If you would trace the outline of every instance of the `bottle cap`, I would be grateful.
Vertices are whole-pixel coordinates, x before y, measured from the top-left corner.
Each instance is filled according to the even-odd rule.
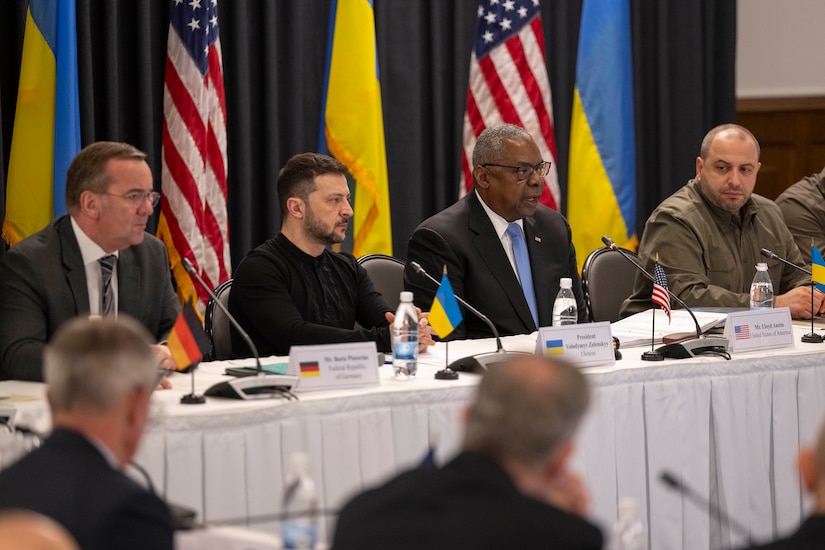
[[[761,262],[760,262],[756,264],[757,271],[767,271],[768,269],[767,263]]]
[[[560,281],[560,288],[565,289],[571,289],[572,287],[572,279],[570,278],[561,278]]]
[[[619,499],[618,508],[618,518],[621,520],[628,520],[637,516],[638,508],[636,500],[631,497],[623,497]]]
[[[410,291],[402,291],[400,294],[400,301],[403,302],[412,302],[413,300],[413,293]]]

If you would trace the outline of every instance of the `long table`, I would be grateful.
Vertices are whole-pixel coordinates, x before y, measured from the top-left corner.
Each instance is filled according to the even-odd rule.
[[[606,529],[614,522],[619,497],[632,496],[646,513],[651,549],[725,548],[745,544],[745,536],[731,530],[727,524],[659,483],[660,473],[670,471],[744,525],[754,539],[765,539],[794,529],[810,504],[801,489],[794,461],[800,444],[812,444],[825,411],[825,344],[797,343],[804,329],[796,327],[796,347],[735,355],[731,361],[711,357],[659,363],[641,362],[639,348],[622,350],[625,358],[614,366],[585,369],[593,388],[593,403],[578,436],[574,466],[584,475],[592,500],[592,519]],[[189,391],[189,376],[174,375],[175,390],[155,392],[151,420],[137,457],[170,501],[192,506],[208,523],[237,520],[257,527],[282,509],[283,482],[290,456],[297,451],[308,452],[323,507],[333,512],[357,492],[420,462],[433,445],[437,463],[446,461],[460,448],[462,412],[473,396],[479,376],[463,373],[457,381],[436,381],[432,375],[445,364],[444,343],[421,356],[418,378],[409,382],[393,380],[391,366],[380,367],[381,386],[341,391],[299,393],[300,400],[235,401],[210,397],[205,405],[180,405],[179,398]],[[249,361],[204,363],[194,376],[198,392],[221,379],[224,367]],[[492,349],[493,342],[481,340],[449,344],[449,358]],[[42,385],[3,381],[0,393],[43,394]],[[536,336],[504,338],[507,350],[533,351]],[[44,430],[47,416],[28,403],[20,418]],[[322,536],[329,536],[334,525],[334,513],[322,527]]]

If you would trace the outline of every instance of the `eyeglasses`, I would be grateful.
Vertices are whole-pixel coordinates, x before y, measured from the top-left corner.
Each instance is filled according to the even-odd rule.
[[[534,166],[526,164],[521,164],[517,166],[504,165],[491,163],[482,164],[483,167],[493,166],[512,169],[516,171],[518,181],[524,181],[528,179],[532,176],[533,172],[537,173],[541,178],[545,177],[549,174],[551,163],[550,161],[542,161]]]
[[[158,205],[161,195],[159,192],[151,191],[153,192],[146,192],[135,191],[125,194],[115,194],[106,192],[100,193],[102,194],[119,197],[125,199],[135,207],[139,207],[144,201],[149,200],[153,208]]]

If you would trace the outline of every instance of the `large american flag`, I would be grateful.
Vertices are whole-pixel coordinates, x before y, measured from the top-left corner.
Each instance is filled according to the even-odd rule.
[[[654,281],[652,295],[652,299],[653,303],[659,305],[666,313],[670,323],[671,317],[671,309],[670,298],[667,289],[668,288],[666,276],[664,270],[659,262],[655,260],[654,269]]]
[[[540,201],[555,210],[561,202],[555,162],[556,154],[550,86],[545,59],[544,39],[538,0],[482,0],[477,10],[477,28],[470,66],[470,74],[463,134],[462,175],[461,196],[472,189],[472,152],[479,134],[487,127],[502,123],[514,124],[525,128],[535,140],[544,160],[551,161],[551,171],[545,179],[546,185]]]
[[[184,302],[195,301],[201,313],[208,297],[204,290],[193,284],[181,263],[181,257],[189,258],[206,282],[214,288],[231,276],[227,208],[226,108],[223,82],[222,57],[219,36],[217,0],[172,0],[164,90],[164,117],[162,133],[162,187],[161,218],[157,232],[167,245],[180,299]]]

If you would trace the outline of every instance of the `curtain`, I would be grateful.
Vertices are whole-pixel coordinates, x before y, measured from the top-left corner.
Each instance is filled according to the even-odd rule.
[[[280,223],[275,186],[278,170],[292,154],[317,149],[330,0],[245,0],[219,3],[219,18],[228,112],[229,210],[232,259],[235,266],[247,252],[279,231]],[[458,199],[461,138],[470,56],[478,5],[476,0],[374,0],[385,127],[395,256],[405,258],[407,239],[418,223]],[[639,234],[652,208],[692,177],[701,137],[714,125],[735,120],[736,0],[685,0],[678,2],[631,0],[637,159],[637,230]],[[164,0],[77,0],[78,54],[83,145],[99,140],[128,141],[146,152],[159,190],[163,86],[169,4]],[[542,9],[548,69],[552,88],[562,206],[565,210],[568,145],[581,0],[544,0]],[[27,0],[8,0],[0,26],[0,145],[2,149],[0,188],[2,193],[11,140]]]

